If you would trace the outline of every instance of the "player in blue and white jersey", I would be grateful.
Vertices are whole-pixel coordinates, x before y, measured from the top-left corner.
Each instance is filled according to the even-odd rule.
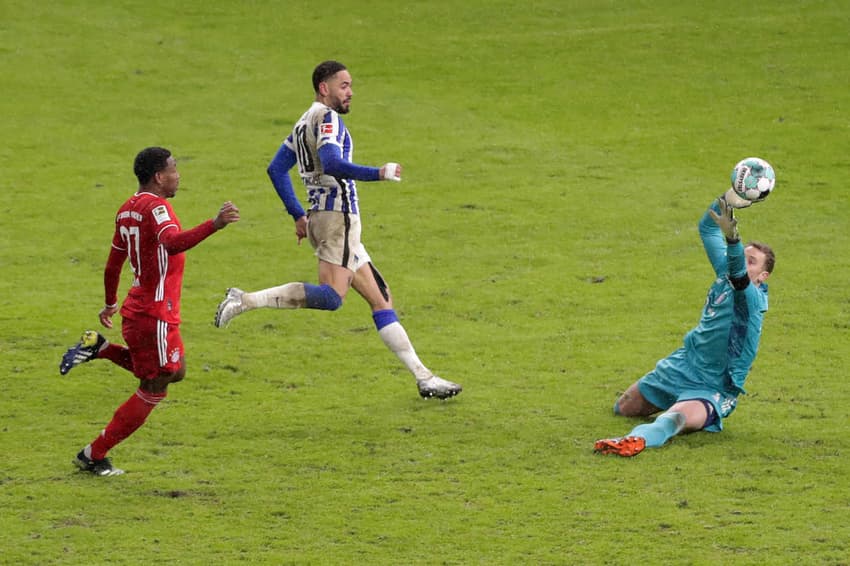
[[[705,212],[699,223],[699,233],[716,278],[709,290],[698,325],[684,336],[683,346],[657,363],[655,368],[629,387],[614,404],[614,413],[628,417],[646,417],[664,410],[653,422],[636,426],[624,437],[597,440],[594,447],[596,453],[634,456],[647,447],[660,447],[676,434],[701,430],[720,432],[724,420],[735,409],[738,395],[745,393],[744,384],[756,355],[762,330],[763,317],[768,308],[767,279],[774,268],[775,256],[771,248],[759,241],[741,245],[733,212],[734,207],[742,208],[750,204],[729,192],[720,198]]]
[[[354,142],[341,117],[349,112],[353,93],[351,75],[344,65],[335,61],[325,61],[315,68],[312,79],[316,97],[310,108],[303,114],[270,163],[268,174],[289,215],[293,218],[298,244],[305,236],[314,248],[318,261],[318,285],[294,282],[254,292],[247,292],[231,287],[216,311],[215,326],[222,327],[242,312],[264,307],[289,309],[308,308],[333,311],[341,307],[348,291],[351,287],[369,303],[378,333],[386,345],[405,365],[416,379],[419,393],[424,398],[449,398],[462,392],[461,386],[436,376],[421,362],[396,314],[388,285],[375,267],[361,240],[361,226],[356,181],[401,181],[402,166],[396,163],[387,163],[379,168],[356,164],[353,160]],[[306,188],[310,207],[306,214],[294,191],[288,171],[295,165]]]

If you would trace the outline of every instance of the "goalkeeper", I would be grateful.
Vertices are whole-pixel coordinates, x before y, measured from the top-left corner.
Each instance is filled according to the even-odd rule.
[[[595,453],[635,456],[647,447],[660,447],[677,434],[702,430],[720,432],[723,420],[735,409],[738,395],[745,393],[744,384],[758,349],[763,317],[768,308],[767,280],[774,267],[775,257],[771,247],[759,242],[741,244],[733,209],[750,206],[751,202],[741,199],[731,189],[708,208],[699,222],[699,233],[716,278],[709,290],[699,324],[685,336],[683,346],[658,362],[655,368],[629,387],[614,404],[614,414],[630,417],[647,417],[663,411],[653,422],[638,425],[623,437],[597,440],[594,447]]]

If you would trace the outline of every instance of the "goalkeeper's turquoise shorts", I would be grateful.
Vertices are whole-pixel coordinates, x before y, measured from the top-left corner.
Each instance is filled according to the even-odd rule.
[[[714,407],[715,413],[719,418],[711,419],[709,423],[703,430],[714,432],[722,431],[722,420],[731,414],[736,406],[738,393],[723,390],[722,384],[708,383],[697,377],[687,361],[684,347],[680,348],[667,357],[659,361],[654,369],[641,378],[638,382],[639,391],[646,400],[664,411],[677,402],[691,400],[703,400],[709,402]]]

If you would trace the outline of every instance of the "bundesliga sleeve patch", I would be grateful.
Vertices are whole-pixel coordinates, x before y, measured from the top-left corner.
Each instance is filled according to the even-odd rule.
[[[336,135],[336,130],[335,123],[331,122],[332,123],[322,123],[320,126],[320,133],[323,135]]]
[[[167,209],[164,205],[160,205],[153,209],[152,213],[157,224],[161,224],[165,222],[170,221],[170,217]]]

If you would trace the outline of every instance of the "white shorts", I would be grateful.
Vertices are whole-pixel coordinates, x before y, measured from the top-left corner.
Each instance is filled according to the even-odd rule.
[[[359,215],[332,211],[309,211],[308,217],[307,235],[318,259],[335,265],[339,265],[347,268],[354,272],[372,260],[361,241],[361,225]]]

